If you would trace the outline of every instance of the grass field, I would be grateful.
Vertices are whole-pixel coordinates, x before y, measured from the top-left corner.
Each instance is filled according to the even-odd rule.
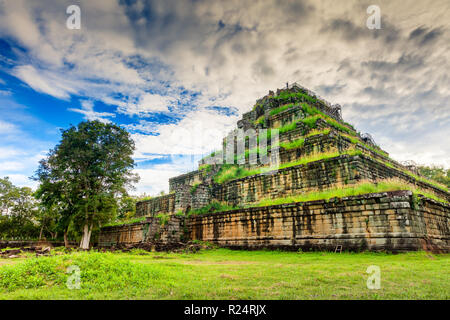
[[[0,259],[0,298],[5,299],[450,299],[450,255],[437,255],[421,252],[392,255],[383,253],[331,253],[319,252],[303,253],[272,251],[234,251],[223,249],[213,249],[188,254],[135,252],[129,253],[76,253],[47,257],[20,259]],[[381,268],[381,288],[377,290],[368,290],[366,283],[369,276],[366,271],[371,264]],[[70,274],[65,273],[70,265],[77,265],[81,272],[81,289],[67,289],[66,283]]]

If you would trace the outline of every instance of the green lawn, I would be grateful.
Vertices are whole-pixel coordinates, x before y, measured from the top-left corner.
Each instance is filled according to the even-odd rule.
[[[78,253],[49,257],[21,259],[0,259],[0,298],[7,299],[450,299],[450,254],[434,255],[422,252],[393,255],[381,253],[302,253],[271,251],[234,251],[223,249],[215,249],[188,254],[136,252],[132,253]],[[369,290],[366,285],[368,275],[365,270],[371,265],[379,266],[381,270],[381,290]],[[66,286],[68,276],[65,272],[70,265],[78,265],[81,271],[81,288],[69,290]]]

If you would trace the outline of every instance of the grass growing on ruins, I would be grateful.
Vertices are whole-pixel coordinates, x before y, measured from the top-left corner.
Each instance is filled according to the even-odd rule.
[[[105,225],[103,226],[106,227],[113,226],[117,226],[126,224],[130,224],[144,221],[147,218],[143,217],[134,217],[132,218],[126,219],[112,222]]]
[[[411,184],[406,183],[398,179],[384,179],[386,180],[381,180],[376,183],[368,181],[362,181],[358,183],[346,186],[340,186],[332,189],[310,192],[294,196],[274,199],[264,199],[257,203],[256,206],[265,206],[283,204],[297,202],[302,202],[320,200],[328,200],[334,198],[338,198],[361,195],[371,193],[378,193],[390,191],[409,190],[418,195],[422,195],[440,202],[449,203],[444,199],[442,199],[433,194],[419,188]]]
[[[287,150],[295,149],[300,148],[303,146],[306,138],[322,134],[325,135],[329,134],[331,130],[329,129],[319,130],[315,129],[313,130],[312,130],[307,134],[305,136],[293,141],[289,142],[280,143],[279,146]]]
[[[319,130],[316,129],[312,130],[305,135],[305,139],[306,138],[318,135],[328,135],[331,131],[328,127],[327,129]]]
[[[261,116],[253,122],[256,124],[264,124],[265,118],[265,116],[263,115]]]
[[[276,115],[294,106],[294,104],[292,103],[288,104],[286,104],[279,107],[275,108],[271,110],[270,111],[269,115],[272,116]]]
[[[318,99],[307,94],[299,92],[293,92],[283,91],[278,95],[274,97],[273,98],[277,100],[288,101],[293,101],[291,100],[299,101],[297,100],[303,101],[307,101],[310,103],[317,103]]]
[[[304,144],[305,140],[304,138],[300,138],[291,142],[281,143],[280,142],[280,147],[281,147],[287,150],[296,149],[301,148]]]
[[[380,149],[373,147],[363,142],[355,137],[348,134],[341,134],[341,135],[350,140],[353,144],[357,144],[361,145],[370,150],[385,157],[386,157],[390,156],[385,152]]]
[[[307,164],[308,163],[316,161],[328,159],[344,155],[352,156],[361,155],[362,153],[361,151],[353,149],[348,149],[342,152],[340,152],[337,150],[330,149],[329,151],[325,152],[317,153],[313,153],[307,156],[303,157],[298,160],[297,160],[283,164],[279,166],[279,169],[282,169],[294,166]]]
[[[150,253],[137,250],[129,253],[101,253],[91,252],[66,254],[57,256],[22,259],[8,259],[8,265],[0,265],[0,298],[7,299],[441,299],[446,300],[450,298],[450,279],[445,271],[450,269],[450,254],[435,255],[424,252],[417,252],[393,255],[385,253],[354,253],[255,251],[233,251],[225,249],[214,249],[191,253]],[[376,290],[366,288],[369,275],[365,270],[372,265],[379,266],[381,273],[381,288]],[[69,266],[78,266],[80,271],[80,289],[69,289],[66,284],[72,274],[66,273]]]
[[[439,182],[432,180],[426,178],[418,175],[410,171],[405,169],[401,170],[397,168],[390,163],[377,159],[373,159],[374,161],[378,161],[391,168],[402,171],[404,173],[417,180],[431,185],[439,189],[449,192],[449,189],[444,185],[439,183]]]

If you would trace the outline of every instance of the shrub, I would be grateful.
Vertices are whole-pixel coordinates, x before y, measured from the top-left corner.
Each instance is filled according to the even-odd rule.
[[[133,286],[140,287],[148,286],[151,281],[160,277],[159,271],[144,267],[144,265],[134,264],[129,261],[120,258],[110,253],[84,252],[79,252],[70,254],[48,257],[43,257],[28,259],[22,263],[17,264],[13,266],[5,266],[0,269],[0,288],[10,291],[21,289],[37,288],[47,286],[58,286],[65,289],[68,278],[71,274],[66,273],[69,266],[75,265],[79,267],[81,272],[81,289],[100,291],[106,291],[120,289]]]

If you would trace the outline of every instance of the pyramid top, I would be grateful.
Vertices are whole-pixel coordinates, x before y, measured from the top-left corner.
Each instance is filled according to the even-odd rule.
[[[308,102],[321,111],[338,121],[342,121],[341,106],[338,104],[332,104],[312,91],[295,82],[291,84],[287,83],[285,88],[277,89],[275,94],[272,90],[262,98],[257,100],[255,105],[252,111],[258,110],[258,107],[261,107],[270,109],[278,106],[283,102]],[[257,113],[257,118],[261,115]],[[277,100],[277,102],[272,102],[273,100]]]

